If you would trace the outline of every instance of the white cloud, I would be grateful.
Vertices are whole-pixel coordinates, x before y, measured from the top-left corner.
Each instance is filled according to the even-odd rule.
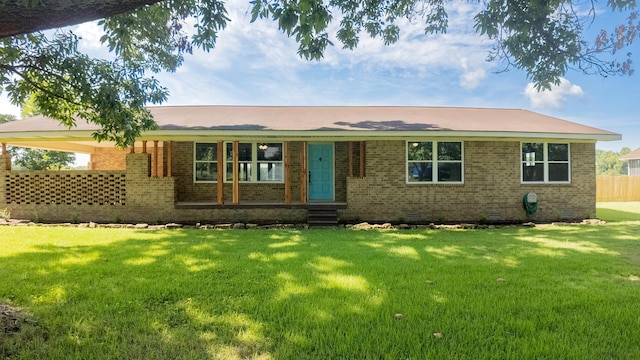
[[[471,19],[481,5],[466,3],[452,3],[449,12],[449,32],[445,34],[425,35],[423,22],[419,19],[414,21],[398,20],[402,35],[396,44],[385,46],[380,38],[373,39],[363,33],[357,48],[352,51],[343,49],[341,43],[334,37],[341,20],[336,13],[328,31],[334,45],[326,49],[324,58],[318,62],[302,60],[297,53],[298,45],[294,38],[290,38],[277,29],[277,23],[269,19],[259,19],[251,24],[246,2],[231,1],[226,4],[232,20],[220,34],[215,49],[210,54],[202,53],[186,57],[183,67],[192,67],[200,75],[232,71],[245,76],[256,76],[277,79],[278,85],[308,82],[309,74],[300,74],[304,72],[325,71],[356,71],[373,76],[381,75],[426,80],[433,84],[442,83],[442,71],[454,71],[460,76],[459,85],[467,89],[474,89],[486,76],[487,70],[494,65],[485,62],[486,54],[490,47],[489,42],[475,33]],[[460,59],[464,59],[466,66],[460,73]],[[291,86],[292,90],[298,95],[296,86]],[[338,77],[337,82],[349,81]]]
[[[102,48],[102,43],[101,45],[100,39],[104,32],[101,26],[99,26],[97,21],[93,21],[91,22],[87,22],[79,25],[72,31],[82,39],[81,44],[85,49],[89,50],[93,50]]]
[[[581,87],[572,83],[568,80],[561,77],[559,85],[552,85],[551,90],[546,90],[540,91],[536,90],[533,83],[528,83],[524,91],[525,96],[530,100],[531,106],[538,108],[553,108],[557,109],[562,108],[569,97],[577,97],[579,98],[583,96],[583,91]]]
[[[0,114],[11,115],[13,115],[17,117],[20,117],[21,110],[20,107],[13,105],[9,100],[6,95],[6,93],[2,93],[2,95],[0,95]]]
[[[468,90],[474,89],[479,86],[481,81],[486,78],[486,71],[483,69],[477,69],[469,71],[465,70],[460,80],[460,85],[464,88]]]
[[[481,67],[472,67],[467,63],[469,62],[467,58],[463,58],[461,61],[461,66],[463,70],[463,73],[460,79],[459,83],[464,89],[471,90],[477,88],[480,84],[482,80],[486,79],[486,71]]]
[[[215,49],[208,53],[198,50],[192,55],[186,55],[183,65],[174,73],[155,74],[170,91],[169,104],[292,104],[401,103],[424,104],[423,95],[429,93],[429,104],[439,104],[442,100],[440,94],[457,87],[472,90],[481,85],[494,64],[485,62],[491,43],[474,32],[472,19],[481,7],[481,3],[448,3],[449,29],[446,34],[424,35],[424,21],[418,18],[413,21],[398,20],[402,35],[397,43],[385,46],[380,38],[373,39],[362,33],[359,46],[353,51],[342,49],[342,45],[335,37],[341,19],[336,12],[328,32],[333,43],[325,52],[325,57],[319,61],[306,61],[298,56],[296,38],[289,38],[277,28],[277,23],[268,18],[250,22],[250,8],[245,1],[230,1],[225,4],[232,21],[219,34]],[[84,38],[80,45],[92,55],[104,58],[109,56],[104,46],[99,44],[100,28],[95,22],[81,25],[74,31]]]

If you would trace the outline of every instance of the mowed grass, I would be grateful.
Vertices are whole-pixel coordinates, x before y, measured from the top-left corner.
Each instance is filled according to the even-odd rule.
[[[596,214],[597,218],[607,221],[640,221],[640,202],[606,202],[604,203],[598,203]]]
[[[617,222],[599,226],[554,226],[476,230],[361,231],[340,229],[330,230],[209,231],[199,230],[154,231],[41,227],[0,227],[0,301],[22,308],[38,324],[26,323],[19,334],[0,334],[0,357],[26,359],[389,359],[640,359],[640,222]]]

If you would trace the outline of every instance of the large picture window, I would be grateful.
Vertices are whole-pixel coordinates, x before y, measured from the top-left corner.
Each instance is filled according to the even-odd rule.
[[[217,158],[217,143],[196,143],[194,147],[194,178],[195,182],[216,182],[217,180],[218,169]]]
[[[407,183],[463,183],[463,143],[459,141],[408,141],[406,146],[407,152]]]
[[[240,182],[284,182],[283,146],[283,143],[248,142],[238,143],[238,174]],[[224,147],[224,164],[218,164],[217,157],[217,143],[194,143],[194,182],[217,182],[217,178],[219,169],[224,169],[225,173],[225,181],[230,183],[233,179],[233,142],[225,142]]]
[[[283,143],[268,143],[258,142],[256,143],[239,143],[238,148],[238,163],[239,161],[238,173],[240,182],[284,182]],[[226,154],[225,158],[226,166],[226,181],[233,181],[233,143],[226,143]]]
[[[521,155],[522,183],[570,183],[570,146],[566,143],[522,143],[521,150]]]

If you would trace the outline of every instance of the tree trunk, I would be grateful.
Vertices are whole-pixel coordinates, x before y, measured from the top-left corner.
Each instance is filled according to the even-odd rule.
[[[7,37],[78,24],[132,11],[141,7],[157,3],[163,0],[43,0],[32,6],[23,5],[23,1],[5,0],[0,2],[0,38]]]

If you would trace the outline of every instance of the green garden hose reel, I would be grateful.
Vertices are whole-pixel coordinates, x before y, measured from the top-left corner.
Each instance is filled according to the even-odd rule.
[[[537,194],[533,192],[529,192],[524,195],[523,200],[523,205],[526,212],[528,217],[530,217],[536,214],[538,207],[538,203]]]

